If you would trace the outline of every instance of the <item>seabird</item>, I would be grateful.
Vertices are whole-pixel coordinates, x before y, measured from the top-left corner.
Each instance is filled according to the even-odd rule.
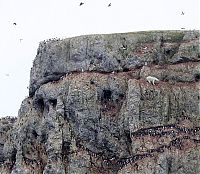
[[[123,45],[122,44],[122,49],[125,50],[127,49],[127,46]]]
[[[186,28],[182,28],[180,29],[184,29]]]
[[[13,25],[17,25],[14,21]]]
[[[182,15],[186,14],[182,11],[181,15]]]
[[[108,7],[112,6],[111,5],[111,3],[109,3]]]
[[[82,2],[78,5],[81,6],[85,3]]]

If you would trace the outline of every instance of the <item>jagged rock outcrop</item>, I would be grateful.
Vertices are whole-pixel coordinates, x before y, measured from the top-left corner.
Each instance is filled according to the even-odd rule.
[[[35,91],[43,84],[53,81],[57,81],[62,76],[67,73],[84,71],[91,72],[97,72],[108,73],[113,71],[117,71],[121,72],[133,69],[141,68],[146,63],[149,65],[156,64],[163,65],[180,63],[182,62],[197,61],[200,59],[199,50],[199,32],[195,31],[188,32],[172,31],[168,32],[164,31],[149,32],[127,33],[121,34],[99,35],[82,36],[60,40],[51,40],[47,42],[42,42],[40,43],[31,73],[30,82],[30,96],[34,95]]]
[[[96,174],[100,173],[127,174],[200,174],[200,168],[200,84],[200,70],[199,31],[155,31],[151,32],[125,33],[119,34],[82,36],[61,40],[52,40],[41,42],[38,49],[36,57],[31,70],[29,96],[22,103],[17,120],[10,126],[9,131],[2,131],[5,138],[1,137],[0,162],[1,162],[0,173],[7,174],[32,174]],[[150,75],[161,80],[155,85],[148,83],[145,78]]]
[[[12,117],[8,116],[6,117],[2,117],[0,120],[0,161],[1,167],[6,166],[10,171],[10,166],[13,166],[13,164],[16,159],[15,160],[16,154],[16,149],[13,148],[15,147],[7,146],[7,144],[11,141],[10,136],[17,118],[16,117]],[[5,151],[7,147],[11,147],[12,150],[10,152],[7,148],[7,153],[5,153]],[[10,161],[9,161],[6,160],[9,155],[10,160]],[[11,161],[13,161],[12,165],[10,162]],[[1,169],[0,172],[1,173],[2,173]]]

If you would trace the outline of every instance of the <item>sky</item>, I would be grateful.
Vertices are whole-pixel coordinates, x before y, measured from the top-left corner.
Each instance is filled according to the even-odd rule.
[[[200,5],[199,0],[0,0],[0,117],[7,116],[17,116],[22,100],[28,96],[28,90],[30,75],[30,70],[32,66],[32,63],[36,55],[37,49],[39,42],[51,38],[63,38],[89,34],[98,34],[130,32],[138,31],[161,30],[181,30],[182,27],[188,30],[200,30],[200,17],[199,13],[200,9]],[[81,6],[79,6],[80,2],[85,3]],[[16,26],[12,24],[16,22]],[[107,6],[111,3],[110,7]]]

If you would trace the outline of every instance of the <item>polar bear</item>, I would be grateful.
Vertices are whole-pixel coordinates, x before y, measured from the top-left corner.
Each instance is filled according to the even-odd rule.
[[[154,85],[155,85],[155,81],[159,81],[159,79],[157,79],[157,78],[152,76],[148,76],[147,78],[146,76],[146,79],[148,82],[153,84]]]

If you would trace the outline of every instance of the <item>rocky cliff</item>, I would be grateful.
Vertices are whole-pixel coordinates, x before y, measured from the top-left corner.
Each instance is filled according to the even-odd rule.
[[[7,174],[118,174],[200,174],[200,68],[199,31],[154,31],[145,32],[99,35],[91,35],[75,37],[62,40],[52,39],[40,43],[31,71],[30,78],[29,97],[22,102],[17,119],[8,117],[0,120],[1,135],[0,140],[0,173]],[[159,81],[154,85],[146,81],[146,76],[158,77]]]

